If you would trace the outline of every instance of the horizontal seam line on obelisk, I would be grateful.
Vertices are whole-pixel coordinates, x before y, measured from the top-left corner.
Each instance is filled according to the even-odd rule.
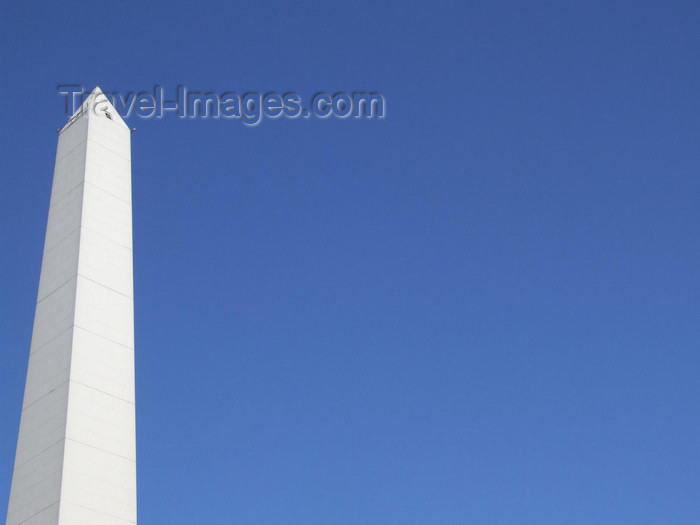
[[[26,522],[36,516],[55,505],[59,504],[60,502],[60,498],[59,501],[57,501],[45,507],[39,511],[20,522],[18,522],[18,525],[22,525],[21,524]]]
[[[97,189],[113,197],[119,201],[131,207],[133,203],[124,199],[101,186],[97,183],[89,180],[85,180],[84,182]]]
[[[120,295],[127,298],[133,299],[133,295],[128,295],[121,292],[101,283],[78,272],[62,283],[57,287],[49,293],[36,302],[37,306],[46,299],[52,295],[57,292],[72,280],[80,277]]]
[[[69,278],[69,279],[65,281],[49,293],[44,296],[44,297],[37,301],[37,306],[46,299],[58,291],[75,278],[77,279],[78,275],[77,273],[73,275]]]
[[[104,192],[113,197],[121,202],[130,206],[132,206],[132,202],[131,201],[127,201],[123,199],[115,194],[107,190],[95,183],[86,179],[85,178],[84,183],[88,184],[99,190]]]
[[[129,350],[134,351],[134,348],[130,347],[110,338],[78,325],[78,324],[74,323],[74,326],[91,334],[106,340],[123,347],[124,348]]]
[[[22,411],[26,410],[30,408],[42,400],[46,397],[51,394],[57,389],[68,383],[71,379],[69,378],[57,385],[51,390],[35,400],[31,403],[27,405],[22,407]]]
[[[87,143],[88,139],[87,138],[84,140],[79,142],[72,148],[64,153],[59,157],[56,157],[56,161],[55,164],[58,163],[56,162],[65,158],[69,155],[76,149],[84,143]]]
[[[108,454],[121,458],[128,461],[135,462],[135,460],[109,451],[83,442],[66,436],[64,436],[59,439],[48,446],[27,459],[21,463],[14,466],[13,471],[20,469],[22,467],[45,452],[59,444],[65,440],[69,440],[84,446],[107,453]]]
[[[88,136],[87,141],[92,141],[92,142],[101,146],[123,159],[129,161],[129,163],[131,163],[131,159],[123,156],[119,153],[113,149],[107,146],[96,140],[89,137]]]
[[[78,226],[72,230],[67,234],[56,241],[51,246],[45,247],[44,254],[53,250],[61,243],[67,239],[76,232],[80,230],[82,226]]]
[[[133,252],[133,247],[130,247],[123,244],[111,238],[105,236],[98,231],[92,228],[81,225],[81,228],[87,230],[100,236],[101,238],[113,243],[114,244],[121,247]]]
[[[110,455],[123,459],[123,460],[135,463],[136,462],[135,458],[133,459],[115,453],[83,442],[76,439],[65,436],[66,441],[71,441],[75,443]]]
[[[93,279],[81,274],[82,273],[78,273],[77,276],[92,282],[93,283],[98,285],[122,296],[133,300],[133,295],[128,295],[118,291]]]
[[[79,183],[68,190],[60,197],[52,202],[50,202],[49,211],[58,203],[69,196],[73,192],[83,184],[88,184],[93,187],[113,197],[121,202],[130,206],[132,206],[132,201],[127,201],[115,194],[102,187],[98,184],[85,178],[79,182]]]
[[[48,293],[39,299],[36,304],[38,305],[47,298],[70,282],[75,277],[81,277],[121,295],[133,299],[133,295],[129,295],[112,288],[82,274],[78,270],[78,272],[52,290],[52,291]],[[133,250],[119,243],[108,238],[105,239],[121,247],[133,252]],[[91,229],[80,226],[77,230],[84,228],[94,233],[98,233]],[[73,230],[69,235],[73,234],[76,230]]]
[[[67,197],[82,185],[84,181],[82,179],[80,182],[71,188],[67,191],[61,196],[56,199],[52,202],[49,203],[49,211],[57,204]]]
[[[87,227],[83,225],[81,227],[89,231],[98,235],[102,238],[112,242],[113,243],[119,246],[127,249],[133,252],[133,248],[119,242],[118,242],[111,238],[106,236],[93,228]]]
[[[39,347],[30,352],[30,356],[42,350],[52,342],[56,339],[60,337],[70,330],[74,328],[78,328],[91,334],[111,342],[133,352],[134,348],[126,345],[83,327],[77,324],[73,321],[71,325],[49,340]]]
[[[14,466],[13,472],[28,463],[48,450],[65,440],[65,436],[61,437],[61,438],[39,452],[29,458],[20,464]]]
[[[35,349],[32,351],[30,347],[30,356],[42,350],[48,345],[52,342],[59,337],[60,337],[73,328],[74,324],[74,322],[72,322],[68,327],[39,347]]]
[[[84,184],[84,180],[81,180],[79,183],[68,190],[61,196],[49,204],[49,213],[53,207],[60,202],[66,198],[73,192],[78,188]]]
[[[80,381],[70,378],[69,378],[64,381],[53,387],[51,391],[47,392],[33,401],[29,404],[22,407],[22,411],[26,410],[38,403],[45,398],[50,395],[56,390],[60,388],[71,381],[78,384],[119,400],[133,405],[135,402],[120,397]]]
[[[99,510],[76,503],[69,500],[65,500],[65,502],[78,507],[92,511],[96,513],[101,514],[123,521],[127,523],[131,523],[136,524],[136,521],[133,521],[127,518],[122,517]]]
[[[73,382],[80,385],[84,386],[98,392],[114,398],[132,405],[136,405],[134,401],[130,401],[128,400],[94,387],[80,381],[73,379],[68,379],[67,382]]]
[[[123,199],[117,195],[107,190],[94,182],[88,180],[83,178],[80,182],[65,192],[63,195],[52,202],[50,202],[49,211],[57,204],[67,197],[82,185],[87,184],[98,190],[103,192],[113,197],[122,203],[132,207],[132,202]]]
[[[60,202],[66,198],[77,189],[82,185],[88,184],[94,188],[107,194],[113,197],[122,203],[127,205],[131,207],[133,202],[127,201],[115,194],[102,187],[98,184],[94,182],[88,180],[84,178],[84,179],[64,193],[65,194],[54,201],[49,205],[49,211]],[[82,212],[81,215],[82,218]]]

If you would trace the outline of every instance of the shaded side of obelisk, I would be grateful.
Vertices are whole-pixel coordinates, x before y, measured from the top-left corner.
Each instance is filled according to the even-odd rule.
[[[128,525],[136,523],[136,476],[131,178],[130,130],[97,87],[78,111],[60,131],[22,411],[6,525]]]

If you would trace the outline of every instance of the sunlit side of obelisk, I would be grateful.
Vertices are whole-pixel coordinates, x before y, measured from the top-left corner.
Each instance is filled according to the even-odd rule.
[[[130,131],[98,87],[65,126],[60,130],[20,426],[6,525],[127,525],[136,523],[136,475],[131,174]]]

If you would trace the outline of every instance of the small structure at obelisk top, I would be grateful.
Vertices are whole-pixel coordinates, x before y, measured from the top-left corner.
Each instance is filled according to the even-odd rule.
[[[95,89],[59,133],[49,211],[24,396],[6,525],[134,525],[137,519],[136,486],[133,275],[130,130],[99,88]]]

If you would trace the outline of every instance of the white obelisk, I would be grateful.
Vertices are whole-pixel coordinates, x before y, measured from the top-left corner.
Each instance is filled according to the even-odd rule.
[[[130,130],[97,87],[82,106],[60,131],[21,419],[6,525],[127,525],[136,523],[136,481],[132,232]]]

